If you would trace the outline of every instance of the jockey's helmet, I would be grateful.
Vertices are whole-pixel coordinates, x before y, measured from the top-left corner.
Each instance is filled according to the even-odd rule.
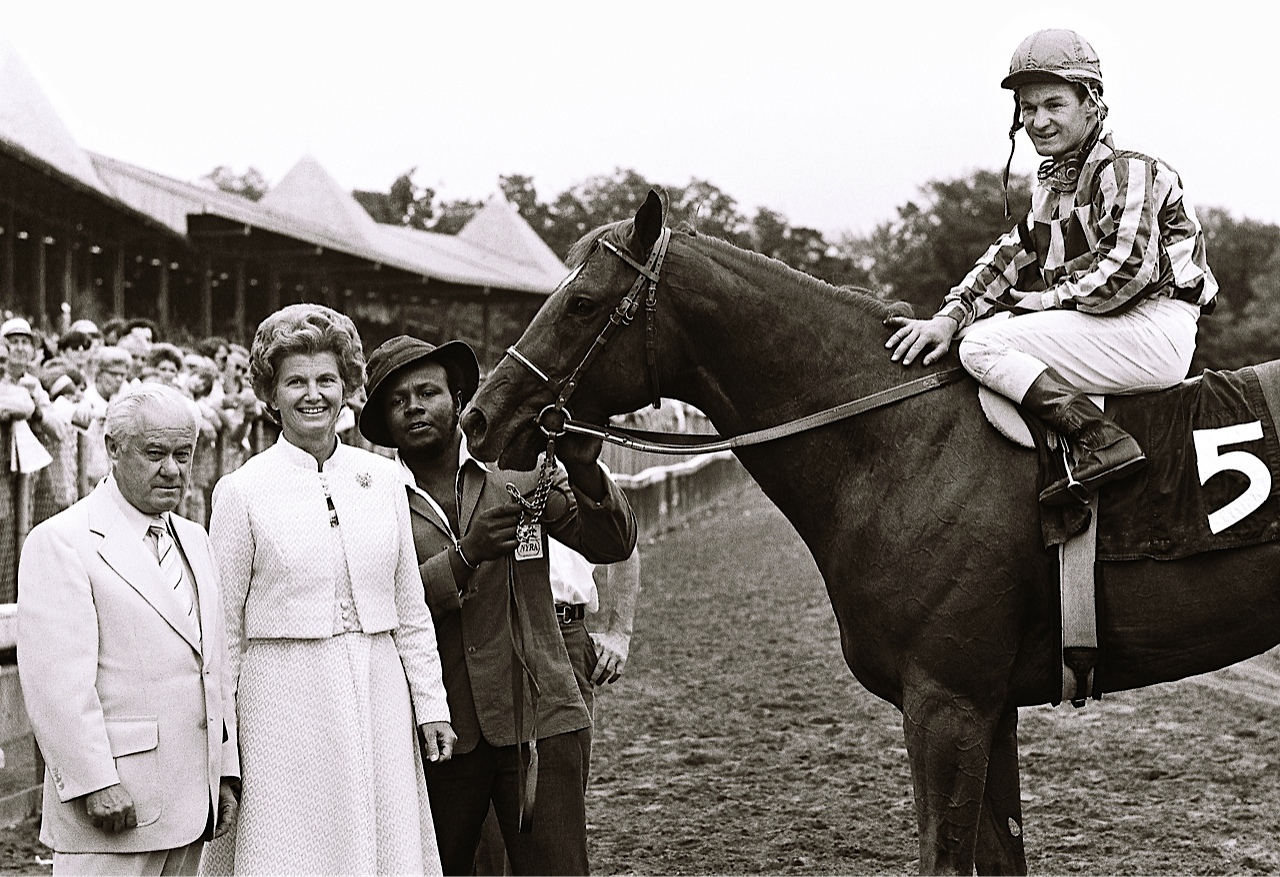
[[[1098,55],[1087,41],[1074,31],[1066,29],[1044,29],[1036,32],[1024,39],[1012,56],[1008,74],[1001,82],[1001,88],[1015,90],[1027,83],[1063,81],[1085,86],[1091,93],[1102,94],[1103,86]]]

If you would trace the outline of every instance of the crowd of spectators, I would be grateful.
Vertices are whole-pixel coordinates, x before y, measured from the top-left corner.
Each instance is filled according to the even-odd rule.
[[[192,468],[192,482],[179,513],[207,527],[211,492],[220,476],[239,467],[248,457],[273,443],[279,430],[249,386],[249,350],[216,335],[187,345],[167,341],[153,321],[112,319],[101,326],[86,318],[70,322],[61,333],[43,333],[22,316],[8,316],[0,325],[0,423],[9,424],[8,471],[26,475],[24,495],[13,496],[14,511],[29,527],[55,514],[87,494],[108,473],[109,465],[103,440],[103,420],[108,401],[129,384],[159,382],[180,390],[200,414],[201,431]],[[344,441],[362,443],[355,425],[358,409],[346,410],[338,426]]]

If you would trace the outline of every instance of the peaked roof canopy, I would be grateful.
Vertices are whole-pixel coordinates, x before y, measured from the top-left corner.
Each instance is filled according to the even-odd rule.
[[[345,190],[313,156],[305,156],[259,201],[174,179],[119,160],[89,153],[80,148],[15,50],[0,39],[0,149],[8,149],[28,164],[51,170],[74,185],[87,188],[106,203],[181,236],[193,237],[193,217],[213,217],[243,227],[246,233],[255,228],[421,276],[464,285],[545,294],[554,290],[565,275],[565,267],[504,198],[496,195],[456,237],[375,222],[349,191]]]
[[[348,191],[344,190],[313,156],[305,156],[257,203],[261,207],[325,230],[336,238],[371,243],[377,234],[377,224]]]
[[[12,46],[0,38],[0,142],[20,151],[77,182],[102,194],[111,194],[96,173],[88,155],[78,146],[25,64]]]

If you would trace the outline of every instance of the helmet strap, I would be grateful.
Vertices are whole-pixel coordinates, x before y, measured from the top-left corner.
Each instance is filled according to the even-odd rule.
[[[1102,135],[1103,126],[1100,118],[1080,147],[1068,156],[1060,160],[1051,158],[1041,163],[1037,173],[1038,180],[1056,193],[1067,193],[1075,191],[1083,165]]]
[[[1016,91],[1014,91],[1014,110],[1012,124],[1008,133],[1010,141],[1010,151],[1003,174],[1002,180],[1005,218],[1009,220],[1012,216],[1009,203],[1008,190],[1012,162],[1016,148],[1016,136],[1022,125],[1021,112]]]

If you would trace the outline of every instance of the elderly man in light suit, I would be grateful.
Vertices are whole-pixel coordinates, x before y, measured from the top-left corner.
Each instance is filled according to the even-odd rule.
[[[23,547],[19,566],[18,651],[20,678],[30,721],[46,762],[41,840],[54,849],[54,874],[195,874],[205,840],[226,830],[236,817],[239,772],[236,729],[217,573],[206,532],[199,526],[171,513],[183,496],[198,426],[183,396],[171,388],[145,384],[111,400],[104,432],[112,473],[87,497],[33,529]]]

